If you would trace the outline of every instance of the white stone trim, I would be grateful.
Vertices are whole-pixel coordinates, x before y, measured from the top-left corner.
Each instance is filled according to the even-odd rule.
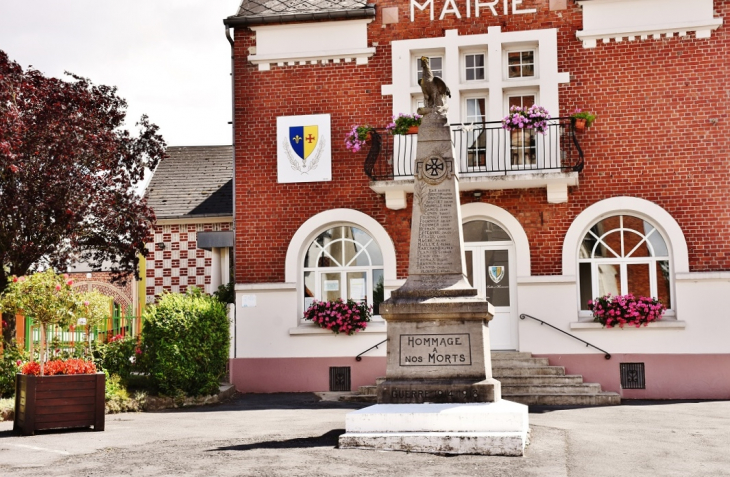
[[[393,95],[393,114],[410,112],[412,108],[412,98],[420,94],[420,88],[415,81],[415,69],[414,55],[437,51],[444,56],[443,79],[450,87],[453,96],[449,102],[449,117],[451,122],[459,122],[463,116],[461,112],[461,93],[471,88],[470,83],[462,79],[461,64],[462,53],[476,47],[485,47],[487,53],[486,74],[487,80],[479,83],[481,89],[488,89],[490,101],[488,103],[487,116],[488,120],[499,120],[504,116],[503,111],[504,91],[509,88],[524,87],[532,87],[540,92],[540,104],[554,114],[559,111],[558,86],[562,83],[570,83],[570,73],[558,73],[557,36],[557,29],[548,29],[502,32],[501,26],[488,27],[488,33],[473,35],[459,35],[457,30],[446,30],[443,37],[439,37],[392,41],[392,84],[380,87],[382,95]],[[539,77],[523,79],[504,79],[503,49],[520,45],[527,45],[538,50],[536,69],[539,73]]]
[[[291,328],[288,331],[289,335],[330,335],[334,333],[330,330],[324,329],[313,323],[303,323],[298,326]],[[357,333],[358,334],[365,334],[378,333],[383,334],[387,333],[387,323],[384,321],[371,321],[364,330]]]
[[[233,216],[213,216],[211,217],[179,218],[165,219],[158,219],[155,221],[155,225],[163,226],[166,225],[189,225],[194,224],[231,223],[233,222]]]
[[[699,282],[704,281],[730,281],[730,272],[726,271],[718,271],[716,272],[701,272],[679,273],[675,274],[675,279],[678,281]]]
[[[325,64],[331,61],[335,63],[353,63],[357,65],[365,65],[376,52],[376,47],[368,47],[367,26],[373,18],[330,22],[322,22],[250,26],[256,35],[256,47],[251,49],[248,61],[258,66],[259,71],[269,71],[272,64],[280,67],[311,64]]]
[[[493,175],[486,174],[482,175],[469,175],[459,177],[459,190],[464,191],[487,190],[523,189],[547,187],[547,203],[564,203],[568,201],[568,187],[579,185],[579,172],[543,172],[537,173],[517,171],[507,174]],[[379,194],[385,194],[386,207],[393,210],[405,209],[407,203],[406,196],[414,191],[414,180],[410,178],[400,178],[394,180],[370,182],[370,189]]]
[[[395,248],[392,240],[381,224],[371,217],[359,211],[351,209],[331,209],[317,214],[311,217],[301,225],[290,241],[286,254],[285,265],[285,282],[296,284],[297,307],[297,316],[302,316],[303,312],[301,300],[298,298],[303,296],[303,281],[300,276],[305,254],[312,240],[326,228],[336,225],[351,225],[362,229],[366,232],[376,241],[380,248],[383,256],[383,277],[385,283],[396,280],[396,257]],[[386,286],[385,298],[389,298],[389,291]]]
[[[235,284],[234,288],[236,292],[237,291],[270,291],[287,290],[296,289],[297,283],[251,283],[249,284]]]
[[[498,224],[509,233],[514,243],[515,248],[517,277],[518,282],[523,277],[529,277],[531,274],[531,267],[530,248],[529,241],[523,227],[520,223],[510,212],[497,206],[490,204],[478,202],[461,205],[462,222],[464,222],[480,219],[488,220]]]
[[[622,196],[607,199],[597,202],[583,210],[574,220],[567,232],[564,240],[562,254],[562,269],[564,275],[576,274],[578,270],[578,252],[580,243],[590,227],[600,219],[614,215],[627,214],[639,217],[646,220],[655,225],[667,241],[672,269],[674,275],[689,272],[688,249],[685,237],[678,223],[666,210],[654,203],[641,198]]]
[[[606,328],[600,323],[594,322],[570,322],[570,330],[593,330],[604,329],[608,331],[617,330],[623,331],[624,330],[634,330],[647,328],[652,329],[686,329],[686,321],[668,320],[661,320],[659,321],[650,323],[646,326],[642,326],[639,328],[627,325],[623,328],[618,327]]]
[[[518,277],[518,285],[535,286],[543,286],[547,284],[570,284],[574,285],[577,281],[577,276],[573,275],[568,276],[564,275],[546,275],[542,276],[526,276]]]
[[[583,30],[577,31],[575,36],[583,42],[584,48],[595,48],[599,40],[604,43],[609,43],[612,39],[618,43],[625,39],[629,41],[653,39],[659,39],[663,37],[671,37],[677,34],[682,38],[689,32],[695,32],[695,37],[699,39],[711,37],[711,32],[723,24],[723,18],[714,18],[713,0],[693,0],[689,3],[685,0],[591,0],[576,2],[583,8]]]

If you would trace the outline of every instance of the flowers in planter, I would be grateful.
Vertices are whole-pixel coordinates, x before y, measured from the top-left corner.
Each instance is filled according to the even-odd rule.
[[[349,299],[345,302],[341,298],[333,301],[314,301],[310,307],[304,312],[304,319],[312,321],[324,329],[332,330],[336,335],[341,332],[350,335],[365,329],[371,317],[372,308],[363,303]]]
[[[625,325],[638,327],[659,320],[666,310],[666,306],[654,298],[648,297],[642,297],[636,298],[633,294],[613,296],[609,294],[588,302],[588,307],[592,312],[594,317],[594,321],[601,323],[604,327],[611,328],[616,326],[623,328]]]
[[[410,114],[405,114],[401,113],[397,116],[392,116],[392,122],[386,126],[386,130],[393,135],[404,135],[409,134],[409,129],[413,127],[418,127],[421,123],[422,116],[416,113]]]
[[[63,375],[86,374],[95,374],[97,371],[95,364],[91,361],[87,361],[82,359],[71,358],[66,360],[53,360],[45,363],[44,375]],[[35,361],[24,364],[21,370],[21,374],[41,376],[41,367],[39,363]]]
[[[548,126],[547,122],[550,118],[550,115],[544,107],[534,105],[529,107],[512,106],[507,116],[502,120],[503,128],[512,131],[524,129],[533,129],[542,134],[546,134]]]
[[[364,125],[360,126],[356,125],[353,125],[352,128],[345,138],[345,145],[347,149],[353,152],[358,152],[365,144],[368,138],[368,134],[373,128],[368,125]]]
[[[575,124],[577,129],[581,129],[591,127],[596,118],[596,115],[578,108],[571,115],[571,121]],[[583,123],[583,127],[580,127],[581,122]]]

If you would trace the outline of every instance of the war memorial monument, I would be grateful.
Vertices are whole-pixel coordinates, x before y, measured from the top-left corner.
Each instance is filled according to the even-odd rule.
[[[424,77],[420,82],[424,96],[423,119],[419,129],[414,178],[414,189],[408,278],[402,287],[392,292],[391,297],[380,305],[381,314],[388,324],[386,380],[378,386],[378,404],[346,415],[346,433],[340,437],[339,447],[453,454],[523,455],[529,430],[527,406],[501,399],[500,383],[492,378],[488,323],[493,318],[493,307],[466,281],[458,181],[458,162],[454,156],[445,102],[450,93],[443,81],[432,73],[426,57],[421,59]]]

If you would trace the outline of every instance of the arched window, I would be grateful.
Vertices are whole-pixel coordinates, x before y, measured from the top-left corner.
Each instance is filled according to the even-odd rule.
[[[656,227],[644,219],[629,215],[615,215],[603,219],[594,224],[585,235],[580,246],[578,259],[579,271],[581,310],[588,310],[587,301],[608,294],[623,295],[631,293],[637,296],[644,296],[657,298],[671,309],[670,257],[667,242]]]
[[[308,308],[314,300],[352,299],[359,302],[363,301],[373,305],[373,315],[379,315],[379,305],[384,299],[384,289],[383,256],[379,246],[369,234],[356,227],[348,225],[342,225],[329,228],[318,235],[310,244],[304,257],[303,271],[304,285],[304,310]]]

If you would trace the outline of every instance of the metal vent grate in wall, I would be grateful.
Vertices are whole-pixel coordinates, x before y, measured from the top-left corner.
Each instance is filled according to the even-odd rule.
[[[329,367],[329,374],[330,377],[329,382],[330,391],[334,392],[337,391],[342,391],[349,392],[351,389],[351,367]]]
[[[644,363],[620,363],[621,385],[622,389],[645,389],[645,367]]]

